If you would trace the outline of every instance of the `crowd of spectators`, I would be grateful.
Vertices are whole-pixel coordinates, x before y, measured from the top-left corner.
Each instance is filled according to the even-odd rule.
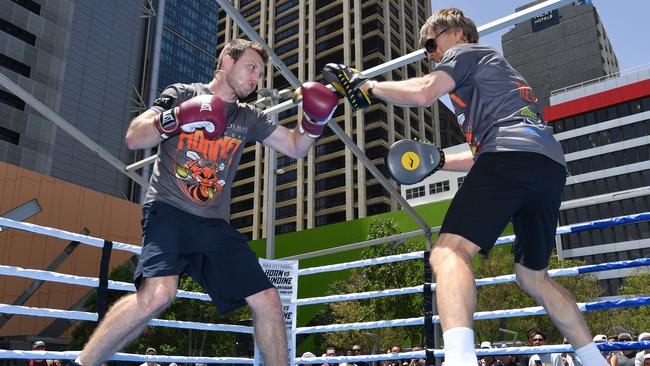
[[[478,366],[583,366],[573,353],[552,353],[550,354],[515,355],[504,355],[480,357]],[[646,349],[632,350],[603,351],[604,355],[611,366],[650,366],[650,348]],[[527,331],[527,343],[518,342],[512,343],[493,343],[489,341],[484,341],[476,348],[487,349],[526,346],[541,346],[548,345],[547,335],[539,329],[532,328]],[[381,361],[374,363],[367,362],[341,363],[325,363],[320,366],[424,366],[426,363],[424,358],[400,359]],[[650,332],[644,332],[635,337],[631,334],[626,332],[622,332],[616,335],[610,336],[602,334],[596,335],[593,339],[595,343],[613,342],[650,341]],[[321,357],[353,356],[366,355],[361,345],[355,344],[343,351],[331,346],[327,347]],[[62,366],[61,360],[54,360],[34,359],[29,361],[28,366]],[[386,349],[386,354],[421,351],[423,347],[413,347],[409,349],[402,349],[398,344]],[[39,351],[47,351],[46,343],[39,340],[32,343],[32,350]],[[155,356],[157,353],[155,348],[150,347],[145,351],[146,355]],[[304,352],[301,358],[312,358],[317,356],[312,352]],[[161,366],[160,364],[153,362],[145,362],[139,366]],[[205,364],[197,364],[194,366],[205,366]],[[565,338],[563,344],[569,344]],[[178,366],[173,363],[168,366]]]
[[[581,364],[579,359],[573,353],[562,352],[558,353],[545,353],[525,355],[504,355],[480,357],[478,366],[589,366]],[[609,351],[602,351],[611,366],[650,366],[650,347],[646,349],[625,350]],[[482,342],[477,348],[486,349],[527,346],[544,346],[549,344],[547,335],[539,329],[532,328],[527,331],[527,342],[499,343],[487,341]],[[616,335],[610,336],[600,334],[593,337],[594,343],[637,341],[650,341],[650,333],[645,332],[636,337],[629,333],[623,332]],[[356,344],[345,350],[338,350],[334,347],[327,347],[321,357],[354,356],[369,354],[363,351],[361,346]],[[426,363],[424,359],[402,359],[398,360],[377,361],[376,366],[422,366]],[[386,353],[398,353],[423,350],[419,346],[403,350],[400,346],[396,345],[387,349]],[[335,364],[337,363],[322,364],[322,366],[370,366],[372,363],[357,362]],[[305,352],[301,358],[317,357],[314,352]],[[562,343],[569,344],[565,338]]]

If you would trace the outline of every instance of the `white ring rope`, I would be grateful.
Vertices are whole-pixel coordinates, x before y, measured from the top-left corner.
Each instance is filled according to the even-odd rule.
[[[418,251],[409,253],[392,255],[388,256],[354,261],[322,266],[307,268],[298,270],[299,275],[306,275],[343,270],[348,269],[395,262],[418,259],[423,259],[424,251]]]
[[[298,306],[332,302],[339,302],[391,296],[418,293],[423,291],[423,285],[408,287],[396,289],[390,289],[357,293],[298,299],[297,304]],[[641,258],[634,260],[628,260],[595,265],[589,265],[566,268],[562,268],[548,271],[549,277],[557,277],[570,276],[582,274],[626,268],[630,268],[650,265],[650,258]],[[475,280],[476,286],[481,286],[514,282],[517,277],[513,274],[492,277],[488,277]],[[437,288],[434,282],[431,286],[433,292]]]
[[[78,276],[55,272],[32,269],[25,269],[20,267],[0,265],[0,275],[14,276],[39,280],[45,280],[53,282],[97,288],[100,282],[97,278]],[[177,290],[177,297],[182,298],[194,299],[206,301],[212,301],[208,294],[197,292],[193,292],[182,290]],[[135,292],[136,290],[134,284],[130,283],[108,280],[108,289]]]
[[[93,237],[38,225],[4,218],[0,218],[0,226],[5,226],[58,238],[76,241],[102,248],[105,240]],[[628,215],[605,219],[592,221],[563,226],[557,228],[556,235],[564,234],[581,230],[650,220],[650,212]],[[113,242],[113,249],[120,250],[140,254],[141,248],[142,247],[118,242]],[[362,261],[369,261],[362,264],[361,261],[350,262],[358,266],[381,264],[380,258],[375,258]],[[298,274],[310,274],[330,271],[330,269],[322,270],[325,267],[331,266],[324,266],[322,267],[315,267],[313,271],[308,271],[309,269],[300,270]],[[499,245],[514,241],[515,235],[510,235],[498,238],[495,245]],[[345,268],[339,268],[338,265],[333,265],[331,270],[347,269]],[[411,259],[419,258],[414,255]],[[400,255],[409,256],[410,253]],[[424,252],[415,252],[412,254],[422,253]],[[393,260],[387,259],[388,263]],[[393,256],[391,256],[382,258],[388,258]]]
[[[74,320],[97,321],[98,317],[97,313],[94,313],[81,311],[41,308],[4,304],[0,304],[0,313],[30,316],[60,318]],[[168,327],[173,328],[202,330],[232,332],[251,334],[253,333],[253,327],[249,326],[245,326],[224,324],[216,324],[195,322],[159,319],[152,319],[148,324],[152,326]]]
[[[96,278],[76,276],[54,272],[0,265],[0,275],[16,276],[26,278],[93,287],[97,287],[99,282]],[[409,294],[420,293],[424,290],[422,285],[409,287],[345,294],[299,299],[295,302],[299,306],[333,302],[340,302]],[[562,277],[609,270],[650,265],[650,258],[639,258],[641,259],[613,262],[596,265],[589,265],[551,270],[547,271],[550,277]],[[474,280],[477,286],[515,282],[515,274],[499,276],[483,278]],[[209,295],[203,293],[178,290],[176,297],[211,301]],[[109,281],[108,288],[111,289],[135,292],[134,284],[116,281]],[[436,283],[431,285],[434,292]]]
[[[392,327],[421,325],[424,324],[424,317],[411,318],[388,320],[326,325],[296,328],[296,334],[306,334],[352,330],[357,330]],[[577,303],[579,310],[583,312],[613,308],[645,306],[650,305],[650,297],[639,297],[627,299],[598,301],[585,303]],[[542,306],[512,309],[478,312],[474,313],[473,320],[480,320],[524,316],[542,315],[547,313]],[[439,316],[432,316],[433,323],[440,323]]]
[[[219,363],[242,364],[253,364],[254,359],[238,357],[223,357],[181,356],[174,356],[154,355],[156,356],[122,353],[115,353],[110,360],[117,361],[158,362],[163,362],[167,363],[171,362],[184,363]],[[79,351],[65,351],[61,352],[49,351],[32,351],[10,350],[4,350],[0,349],[0,359],[62,359],[75,360],[81,352]]]
[[[97,238],[90,236],[70,232],[62,230],[19,221],[16,221],[0,217],[0,226],[5,226],[26,231],[32,232],[67,240],[80,242],[86,244],[100,248],[104,248],[104,239]],[[113,242],[113,249],[129,252],[140,255],[142,247],[118,242]]]

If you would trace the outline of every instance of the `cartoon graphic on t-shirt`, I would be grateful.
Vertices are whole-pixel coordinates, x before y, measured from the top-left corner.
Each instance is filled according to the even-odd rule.
[[[179,180],[185,184],[192,198],[201,202],[205,202],[214,197],[215,192],[220,192],[225,184],[225,180],[220,178],[217,174],[225,169],[225,165],[222,161],[217,165],[205,158],[201,156],[196,151],[187,151],[186,156],[190,159],[182,165],[177,165],[175,175]]]
[[[238,148],[241,146],[242,140],[227,136],[214,140],[205,139],[201,130],[193,133],[181,133],[174,157],[174,170],[177,181],[177,186],[189,200],[195,204],[206,207],[216,203],[220,199],[221,193],[227,181],[229,172]]]

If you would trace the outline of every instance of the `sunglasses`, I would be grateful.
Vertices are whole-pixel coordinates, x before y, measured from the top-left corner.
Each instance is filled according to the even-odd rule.
[[[446,28],[437,35],[432,38],[427,39],[427,40],[424,45],[425,51],[425,56],[426,56],[431,53],[433,53],[437,50],[437,46],[436,39],[448,30],[448,28]]]

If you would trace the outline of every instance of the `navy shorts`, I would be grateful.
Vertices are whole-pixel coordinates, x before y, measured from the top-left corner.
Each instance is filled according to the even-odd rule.
[[[165,203],[151,202],[143,205],[142,232],[143,247],[134,276],[135,286],[139,288],[142,278],[146,278],[187,274],[197,281],[210,296],[217,309],[223,314],[245,305],[245,298],[249,296],[273,287],[261,267],[256,256],[247,243],[247,238],[222,219],[210,219],[193,215]]]
[[[482,153],[464,180],[461,187],[453,199],[442,225],[441,233],[450,233],[459,235],[479,246],[482,254],[487,254],[511,218],[516,238],[513,249],[515,261],[532,270],[541,270],[547,267],[550,255],[555,245],[555,238],[560,202],[566,179],[566,170],[564,166],[541,154],[525,152]]]

